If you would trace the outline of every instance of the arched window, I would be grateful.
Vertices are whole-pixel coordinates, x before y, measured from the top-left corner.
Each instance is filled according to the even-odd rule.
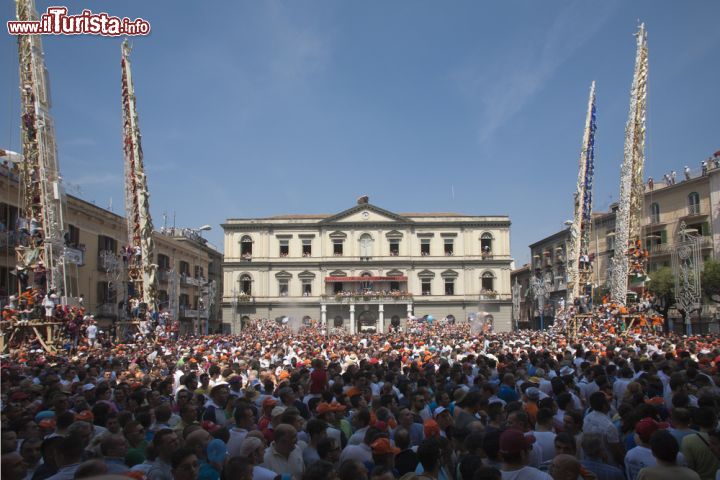
[[[691,192],[688,196],[688,215],[696,215],[700,214],[700,195],[696,192]]]
[[[489,232],[485,232],[480,236],[481,246],[481,252],[482,256],[486,258],[492,256],[493,250],[493,235]]]
[[[373,240],[371,235],[367,233],[361,235],[359,240],[360,250],[360,257],[371,257],[373,248]]]
[[[241,247],[241,257],[248,258],[252,256],[253,251],[253,242],[251,237],[245,234],[241,239],[240,243]]]
[[[658,203],[656,202],[655,202],[650,205],[650,222],[653,223],[659,223],[660,221],[660,208]]]
[[[481,287],[483,291],[494,292],[494,284],[495,276],[492,272],[487,271],[482,274],[481,281]]]
[[[239,281],[240,293],[246,295],[252,295],[252,277],[248,274],[241,274]]]

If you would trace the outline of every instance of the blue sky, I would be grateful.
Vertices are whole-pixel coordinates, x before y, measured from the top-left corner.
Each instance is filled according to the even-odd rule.
[[[153,30],[147,38],[133,38],[132,62],[154,224],[163,225],[163,211],[179,226],[214,226],[205,236],[222,249],[222,223],[225,219],[295,213],[334,213],[353,206],[357,196],[367,194],[375,205],[394,211],[454,211],[471,214],[508,214],[512,221],[512,252],[519,265],[529,260],[528,244],[558,230],[572,214],[572,201],[590,81],[597,81],[596,209],[603,210],[616,197],[635,52],[634,36],[639,18],[647,24],[650,56],[646,174],[657,177],[687,164],[694,168],[720,147],[720,28],[720,1],[453,1],[246,1],[242,2],[109,1],[37,2],[41,12],[51,5],[67,5],[71,14],[86,8],[150,21]],[[52,89],[61,170],[73,193],[122,214],[124,204],[120,96],[120,38],[45,36],[43,40]],[[5,65],[0,76],[0,147],[19,150],[19,107],[16,41],[6,33],[0,36],[0,57]],[[0,8],[4,20],[14,18],[13,2],[5,1]]]

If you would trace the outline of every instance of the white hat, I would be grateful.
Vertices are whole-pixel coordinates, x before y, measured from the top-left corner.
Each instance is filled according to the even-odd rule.
[[[560,369],[560,376],[566,376],[573,375],[575,372],[576,371],[572,368],[568,366],[565,366]]]
[[[433,410],[433,417],[437,418],[439,415],[447,410],[445,407],[439,406]]]
[[[281,415],[285,412],[286,408],[287,407],[281,406],[277,406],[273,408],[271,412],[271,418]]]
[[[91,383],[87,383],[89,384],[84,384],[82,388],[83,388],[84,391],[89,391],[95,388],[95,385]]]

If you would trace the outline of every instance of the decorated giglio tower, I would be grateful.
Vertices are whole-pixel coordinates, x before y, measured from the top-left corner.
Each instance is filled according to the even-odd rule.
[[[128,263],[128,276],[134,287],[134,296],[148,307],[151,312],[156,310],[157,265],[153,263],[154,246],[152,221],[149,206],[149,196],[143,162],[143,156],[133,83],[129,58],[130,48],[126,39],[121,46],[123,129],[123,141],[125,164],[125,209],[129,242]]]
[[[627,296],[629,277],[642,278],[645,274],[645,257],[641,242],[641,218],[643,205],[644,187],[643,181],[646,105],[648,62],[647,35],[642,23],[637,34],[637,49],[635,67],[630,100],[630,110],[626,130],[624,149],[624,159],[621,171],[620,197],[616,220],[615,250],[610,284],[611,298],[614,303],[625,305]]]
[[[20,165],[22,200],[22,215],[26,223],[25,227],[30,235],[28,243],[17,248],[17,269],[21,284],[26,287],[34,285],[47,291],[55,290],[66,295],[65,286],[63,219],[63,210],[65,206],[65,197],[60,176],[53,120],[49,112],[51,102],[46,68],[44,64],[42,44],[39,35],[18,35],[20,85],[22,110],[22,130],[23,160]],[[17,21],[38,21],[38,16],[33,0],[16,0]]]
[[[596,127],[595,84],[593,80],[590,90],[582,147],[579,162],[578,180],[575,194],[573,223],[570,228],[570,242],[568,248],[567,262],[568,276],[567,288],[568,294],[568,303],[572,304],[574,300],[585,293],[589,284],[591,284],[591,270],[589,260],[589,256],[592,221],[592,197],[594,166],[594,143]]]

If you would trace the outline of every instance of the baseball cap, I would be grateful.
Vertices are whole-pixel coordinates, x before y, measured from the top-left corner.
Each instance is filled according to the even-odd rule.
[[[499,449],[501,453],[509,454],[516,453],[526,450],[528,450],[535,441],[534,436],[527,436],[521,431],[514,429],[508,429],[501,434],[499,442]]]
[[[538,400],[540,397],[540,391],[538,388],[534,387],[528,387],[525,392],[527,397],[532,400]]]
[[[275,417],[281,415],[285,412],[286,408],[287,407],[280,406],[276,406],[272,409],[271,413],[271,417]]]
[[[316,411],[318,415],[322,415],[329,412],[333,412],[336,411],[329,403],[325,402],[322,402],[317,405],[316,410]]]
[[[445,407],[439,406],[433,410],[433,415],[436,419],[440,414],[448,410]]]
[[[379,438],[370,445],[373,453],[378,455],[389,454],[396,455],[400,453],[400,449],[392,446],[388,438]]]
[[[669,424],[662,422],[656,422],[653,418],[647,417],[641,420],[637,423],[635,427],[635,431],[644,443],[648,443],[650,440],[650,438],[655,431],[668,428]]]
[[[263,409],[276,406],[277,404],[277,400],[276,400],[272,397],[267,397],[263,400],[262,405]]]

